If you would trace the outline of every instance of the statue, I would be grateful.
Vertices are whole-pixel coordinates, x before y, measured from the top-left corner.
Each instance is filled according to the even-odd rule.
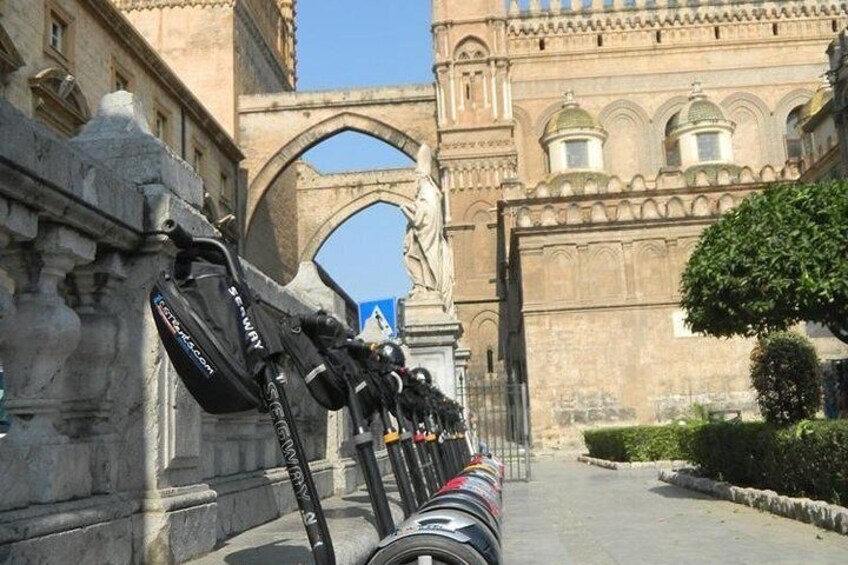
[[[452,254],[444,234],[444,218],[441,192],[431,175],[432,152],[427,144],[423,144],[418,152],[416,171],[418,188],[414,205],[402,205],[401,210],[409,221],[404,242],[404,254],[406,266],[413,285],[410,297],[427,293],[436,293],[441,299],[447,312],[453,312],[453,287],[454,283]]]

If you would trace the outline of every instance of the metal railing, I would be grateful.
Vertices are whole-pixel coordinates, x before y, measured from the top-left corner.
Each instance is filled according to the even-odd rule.
[[[505,466],[505,479],[509,481],[527,481],[531,480],[529,417],[527,387],[525,383],[509,382],[497,374],[489,374],[484,377],[469,376],[465,379],[461,378],[457,391],[458,401],[464,405],[468,412],[467,418],[472,433],[482,450],[487,450],[502,460]]]

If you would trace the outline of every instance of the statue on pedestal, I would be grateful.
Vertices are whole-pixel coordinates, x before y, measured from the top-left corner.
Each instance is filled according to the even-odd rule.
[[[452,254],[444,232],[444,217],[441,191],[431,175],[432,164],[432,155],[429,146],[425,142],[418,152],[416,169],[418,188],[414,205],[401,205],[401,210],[409,221],[404,242],[405,263],[413,285],[410,298],[427,294],[435,294],[440,298],[447,312],[453,312],[453,289],[454,283]]]

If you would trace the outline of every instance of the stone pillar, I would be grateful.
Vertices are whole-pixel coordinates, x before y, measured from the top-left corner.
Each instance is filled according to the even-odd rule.
[[[456,398],[457,379],[455,354],[458,346],[458,340],[462,332],[461,324],[453,312],[446,312],[441,298],[437,295],[423,295],[410,297],[405,303],[404,343],[409,351],[407,362],[408,367],[423,366],[431,372],[436,386],[448,397]]]

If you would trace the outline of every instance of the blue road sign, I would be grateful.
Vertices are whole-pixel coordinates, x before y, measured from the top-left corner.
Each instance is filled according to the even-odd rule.
[[[365,331],[367,325],[370,324],[380,331],[386,338],[397,336],[397,327],[395,301],[394,297],[380,300],[366,302],[359,304],[359,313],[360,327],[361,331]]]

